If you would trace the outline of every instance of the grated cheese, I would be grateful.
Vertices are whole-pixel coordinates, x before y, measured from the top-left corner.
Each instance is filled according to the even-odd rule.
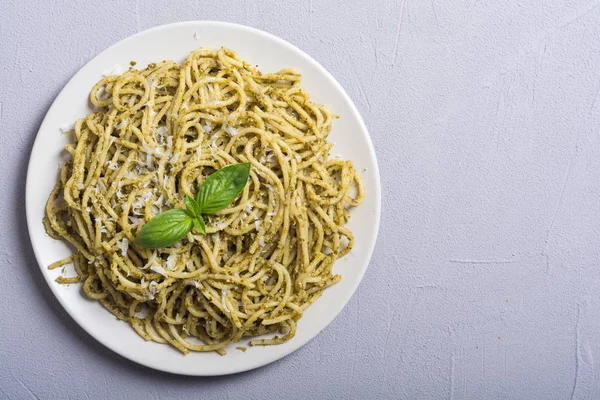
[[[146,304],[142,303],[141,303],[139,307],[139,310],[134,313],[134,316],[138,319],[145,319],[150,313],[150,309]]]
[[[172,270],[174,269],[177,257],[176,255],[172,254],[170,254],[167,259],[166,262],[166,266],[168,270]]]
[[[63,134],[67,133],[73,130],[74,128],[75,127],[71,124],[64,124],[59,127],[60,132]]]
[[[138,225],[144,222],[145,221],[141,218],[133,217],[134,216],[129,216],[128,218],[130,222],[134,225]]]
[[[150,267],[150,269],[153,271],[162,275],[166,277],[168,277],[168,274],[166,270],[162,267],[156,264],[155,264]]]
[[[127,254],[129,243],[127,238],[123,238],[121,241],[117,241],[116,244],[117,246],[121,251],[122,256],[125,257]]]

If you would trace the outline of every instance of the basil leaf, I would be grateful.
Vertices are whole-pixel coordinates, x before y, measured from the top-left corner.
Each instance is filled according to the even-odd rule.
[[[185,199],[186,211],[188,211],[188,215],[189,215],[193,218],[195,218],[201,215],[200,208],[198,204],[194,199],[187,195],[186,195]]]
[[[247,183],[251,164],[249,163],[243,163],[239,164],[234,164],[223,168],[209,176],[204,183],[200,186],[197,201],[202,214],[211,214],[224,209],[239,195]]]
[[[198,215],[193,221],[194,226],[198,231],[204,235],[206,235],[205,221],[204,220],[201,215]]]
[[[193,225],[193,219],[182,209],[171,209],[156,216],[146,223],[138,233],[136,237],[135,242],[138,246],[148,248],[154,249],[166,247],[184,238],[191,229]]]

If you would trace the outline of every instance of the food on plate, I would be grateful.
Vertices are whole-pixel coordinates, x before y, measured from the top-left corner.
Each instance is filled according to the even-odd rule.
[[[335,260],[350,252],[354,243],[352,232],[346,228],[350,209],[360,204],[364,195],[363,184],[351,161],[330,156],[332,144],[327,141],[334,117],[324,106],[311,102],[308,94],[300,88],[301,75],[292,69],[264,74],[229,49],[197,49],[182,64],[166,60],[99,80],[89,95],[95,111],[75,123],[71,143],[65,147],[71,157],[61,168],[59,180],[48,199],[44,223],[50,236],[67,241],[73,246],[74,254],[49,266],[53,269],[73,262],[76,275],[56,278],[59,283],[83,282],[84,295],[101,303],[118,318],[129,323],[143,339],[170,344],[184,353],[191,351],[216,351],[224,355],[226,346],[248,338],[250,346],[280,344],[294,337],[297,323],[306,308],[321,296],[324,289],[342,279],[332,271]]]

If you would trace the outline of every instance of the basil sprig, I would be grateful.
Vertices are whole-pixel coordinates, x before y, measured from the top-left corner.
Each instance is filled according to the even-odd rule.
[[[193,218],[188,214],[187,210],[176,208],[162,213],[156,216],[144,225],[136,237],[135,243],[139,246],[153,249],[166,247],[184,238],[194,225]]]
[[[200,233],[206,234],[205,222],[202,215],[215,213],[229,206],[241,192],[248,182],[251,163],[242,163],[227,166],[209,176],[201,186],[196,199],[186,195],[185,202],[185,209],[175,208],[159,214],[146,223],[138,233],[135,240],[136,244],[141,247],[155,249],[169,246],[182,239],[194,228]]]

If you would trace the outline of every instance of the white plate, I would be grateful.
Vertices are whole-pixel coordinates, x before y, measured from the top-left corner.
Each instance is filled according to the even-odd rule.
[[[101,53],[81,69],[68,83],[54,101],[42,124],[33,147],[27,174],[26,195],[27,222],[34,252],[46,281],[61,304],[79,325],[104,345],[126,358],[149,367],[173,373],[203,376],[230,374],[259,367],[284,357],[309,341],[328,325],[349,301],[365,272],[374,248],[380,217],[380,181],[375,153],[366,128],[357,110],[348,96],[332,76],[312,58],[289,43],[268,33],[240,25],[220,22],[185,22],[161,26],[139,33],[116,44]],[[42,223],[45,202],[58,177],[58,169],[66,139],[59,129],[92,111],[88,104],[89,91],[105,72],[117,65],[128,66],[130,60],[135,60],[141,66],[166,59],[182,62],[193,49],[200,47],[229,47],[252,64],[258,64],[261,72],[274,71],[287,67],[296,68],[303,76],[302,87],[308,91],[314,101],[324,104],[341,118],[334,121],[329,141],[336,142],[333,153],[353,161],[364,178],[367,198],[361,206],[353,210],[349,226],[355,235],[355,246],[350,255],[336,262],[334,271],[343,275],[343,281],[326,290],[319,300],[309,308],[299,322],[296,336],[285,344],[266,347],[250,347],[246,353],[236,350],[231,345],[226,356],[221,356],[216,353],[194,353],[184,356],[169,346],[145,341],[126,323],[118,320],[97,302],[88,300],[82,295],[79,285],[63,286],[54,281],[61,271],[48,271],[47,265],[70,254],[69,248],[62,242],[53,240],[45,232]]]

